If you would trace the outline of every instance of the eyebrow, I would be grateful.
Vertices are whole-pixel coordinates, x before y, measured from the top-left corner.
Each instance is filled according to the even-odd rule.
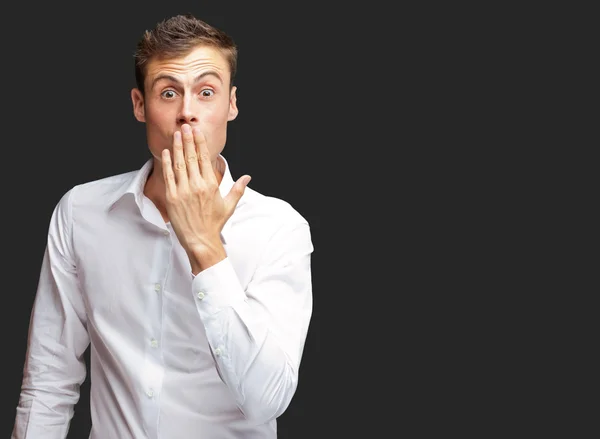
[[[181,85],[181,83],[178,79],[173,76],[166,74],[161,74],[154,79],[151,86],[151,90],[155,86],[158,81],[165,79],[175,83],[178,85]],[[207,76],[213,76],[217,79],[222,83],[222,80],[219,74],[215,71],[206,71],[197,76],[194,80],[194,84],[198,82]]]

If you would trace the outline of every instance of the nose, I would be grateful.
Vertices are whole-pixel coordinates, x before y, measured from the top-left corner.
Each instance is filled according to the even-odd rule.
[[[180,126],[185,123],[192,124],[198,121],[198,119],[193,107],[192,99],[187,97],[182,100],[182,105],[180,111],[178,115],[178,122]]]

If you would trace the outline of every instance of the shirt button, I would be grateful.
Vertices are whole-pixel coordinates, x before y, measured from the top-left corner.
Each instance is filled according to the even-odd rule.
[[[151,346],[153,347],[157,347],[158,345],[158,341],[156,339],[152,339],[151,342]]]
[[[205,296],[204,292],[199,292],[198,291],[197,296],[201,301]]]
[[[221,356],[222,352],[223,351],[219,348],[216,348],[214,352],[216,356]]]
[[[161,285],[158,283],[156,283],[155,286],[155,290],[156,292],[160,292],[161,288]]]
[[[154,395],[154,393],[152,389],[148,389],[146,392],[146,395],[150,398],[152,398]]]
[[[171,233],[167,230],[163,231],[163,233],[165,236],[169,236],[170,234]]]

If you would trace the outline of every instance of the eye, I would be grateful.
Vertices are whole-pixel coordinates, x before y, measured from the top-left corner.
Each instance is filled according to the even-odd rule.
[[[204,97],[210,97],[214,95],[214,91],[209,89],[205,89],[201,91],[201,95]]]
[[[173,90],[168,89],[168,90],[163,91],[161,94],[161,96],[167,99],[172,99],[176,96],[176,92]]]

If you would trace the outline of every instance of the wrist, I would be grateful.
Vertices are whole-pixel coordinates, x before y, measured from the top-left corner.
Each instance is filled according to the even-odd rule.
[[[221,242],[219,242],[218,245],[206,246],[203,245],[193,249],[188,256],[190,261],[192,272],[195,275],[204,270],[214,265],[223,260],[228,256]]]

